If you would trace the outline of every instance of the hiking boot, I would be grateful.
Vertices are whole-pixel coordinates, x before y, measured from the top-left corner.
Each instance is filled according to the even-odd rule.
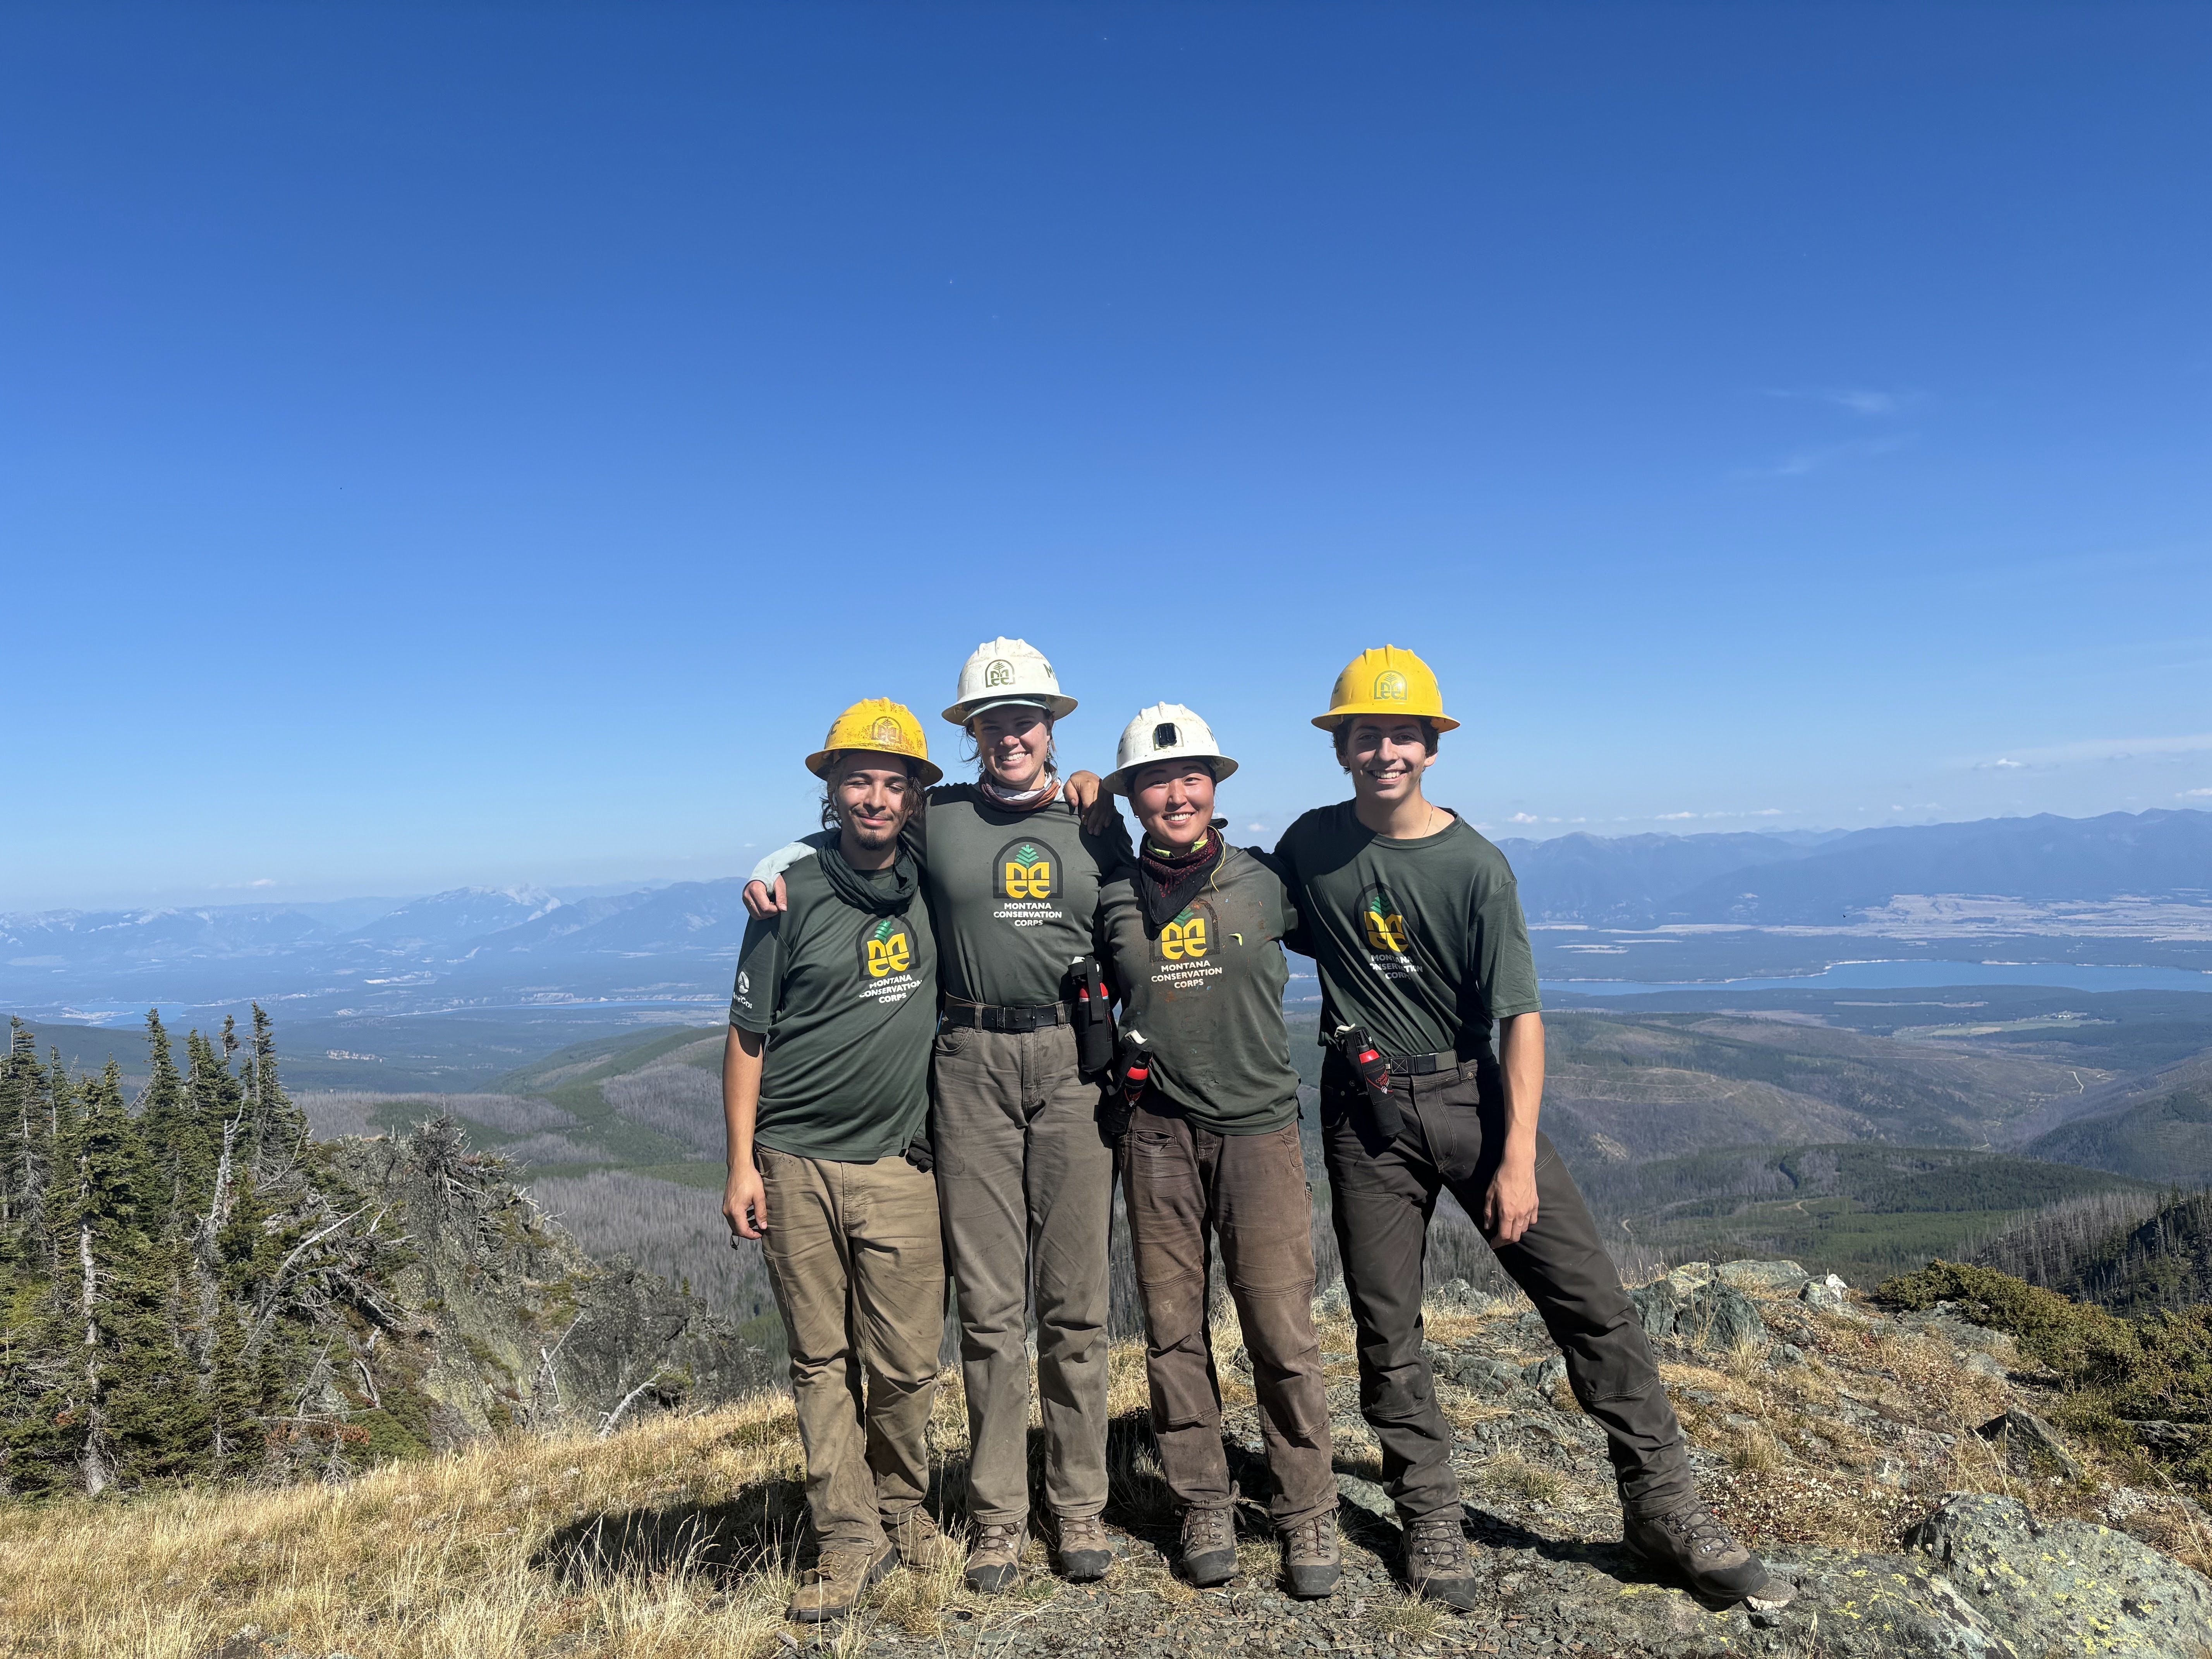
[[[1471,1611],[1477,1603],[1477,1583],[1459,1512],[1455,1510],[1413,1522],[1406,1528],[1404,1564],[1407,1585],[1417,1596],[1440,1603],[1459,1612]]]
[[[889,1573],[897,1563],[897,1551],[887,1542],[872,1553],[866,1550],[842,1550],[823,1553],[816,1567],[804,1573],[787,1611],[787,1620],[798,1623],[820,1623],[845,1618],[861,1595]]]
[[[1717,1600],[1734,1601],[1753,1596],[1771,1607],[1786,1602],[1796,1593],[1793,1583],[1770,1577],[1763,1561],[1739,1544],[1704,1502],[1696,1500],[1684,1508],[1655,1517],[1625,1517],[1624,1540],[1630,1551],[1648,1563],[1672,1570],[1700,1594]]]
[[[1181,1556],[1185,1577],[1191,1584],[1200,1588],[1219,1585],[1237,1575],[1238,1565],[1235,1544],[1233,1512],[1230,1508],[1207,1509],[1194,1508],[1185,1511],[1182,1522]]]
[[[952,1559],[953,1547],[923,1507],[917,1505],[896,1520],[884,1522],[884,1530],[903,1566],[917,1571],[930,1572]]]
[[[1112,1542],[1099,1516],[1079,1517],[1055,1516],[1056,1553],[1061,1574],[1073,1583],[1091,1583],[1104,1578],[1114,1562]]]
[[[1010,1588],[1019,1573],[1021,1555],[1026,1541],[1026,1522],[975,1524],[963,1580],[969,1591],[980,1594],[998,1594]]]
[[[1318,1599],[1332,1595],[1340,1580],[1342,1563],[1334,1514],[1326,1512],[1287,1528],[1282,1534],[1283,1565],[1293,1595],[1301,1599]]]

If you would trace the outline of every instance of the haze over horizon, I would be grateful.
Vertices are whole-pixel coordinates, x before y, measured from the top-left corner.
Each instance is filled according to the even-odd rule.
[[[1826,828],[2212,805],[2212,334],[2200,274],[2212,265],[2212,13],[2188,8],[1663,9],[18,9],[0,20],[0,193],[16,237],[0,278],[0,538],[8,580],[11,810],[0,815],[0,910],[422,894],[465,884],[568,886],[732,875],[814,819],[803,756],[847,701],[887,694],[914,706],[956,771],[959,736],[938,719],[965,653],[1000,632],[1039,644],[1083,705],[1064,728],[1067,762],[1103,770],[1128,715],[1163,698],[1196,706],[1244,765],[1223,804],[1254,840],[1344,791],[1312,715],[1345,659],[1386,639],[1425,655],[1458,716],[1431,793],[1498,836]]]

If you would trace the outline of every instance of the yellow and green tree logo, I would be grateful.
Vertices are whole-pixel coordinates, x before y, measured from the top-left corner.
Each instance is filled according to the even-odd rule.
[[[1387,888],[1378,884],[1369,886],[1362,897],[1361,915],[1365,940],[1370,949],[1402,955],[1410,948],[1408,927],[1397,902]]]
[[[885,917],[861,931],[860,967],[866,979],[877,981],[908,970],[913,966],[914,949],[913,937],[903,918]]]
[[[998,854],[999,889],[1001,897],[1020,900],[1047,900],[1053,896],[1053,855],[1050,848],[1030,840],[1012,842]]]
[[[1208,919],[1206,914],[1187,907],[1178,917],[1163,927],[1158,941],[1159,954],[1167,960],[1194,961],[1204,958],[1209,948]]]

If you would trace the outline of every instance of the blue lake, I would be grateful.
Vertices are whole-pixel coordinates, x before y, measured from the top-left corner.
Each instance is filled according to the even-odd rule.
[[[2067,964],[1875,961],[1838,963],[1814,975],[1677,982],[1646,982],[1612,980],[1543,980],[1544,991],[1599,997],[1681,992],[1929,988],[1990,985],[2032,986],[2083,991],[2179,990],[2212,994],[2212,972],[2167,967]]]

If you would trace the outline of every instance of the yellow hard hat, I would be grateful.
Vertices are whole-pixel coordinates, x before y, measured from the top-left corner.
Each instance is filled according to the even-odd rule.
[[[830,760],[839,753],[856,750],[882,752],[911,760],[925,787],[937,784],[944,775],[941,769],[928,761],[925,735],[919,722],[906,707],[884,697],[859,701],[842,712],[831,725],[823,749],[807,757],[805,766],[817,776],[826,777]]]
[[[1443,714],[1437,678],[1422,659],[1407,650],[1389,645],[1364,651],[1345,668],[1335,681],[1329,713],[1311,720],[1318,727],[1332,731],[1350,717],[1364,714],[1380,714],[1428,720],[1439,732],[1453,730],[1461,723]]]

